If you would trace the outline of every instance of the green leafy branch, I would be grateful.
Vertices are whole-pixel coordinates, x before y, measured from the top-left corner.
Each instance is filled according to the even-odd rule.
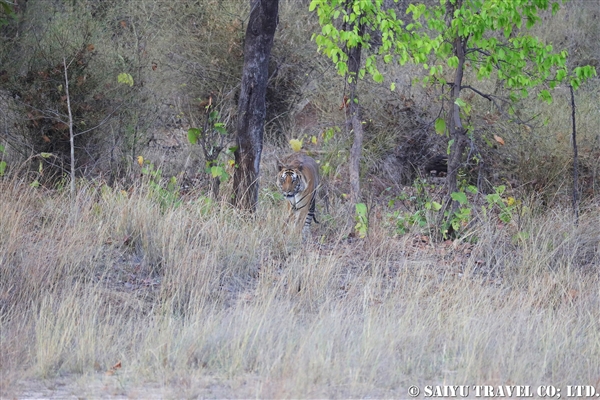
[[[206,164],[205,171],[211,178],[211,185],[214,198],[218,197],[220,183],[228,181],[230,176],[227,172],[225,163],[219,161],[219,157],[225,148],[226,144],[230,140],[225,122],[222,122],[220,113],[216,110],[210,111],[212,104],[212,100],[204,115],[202,127],[188,129],[188,139],[191,144],[200,144],[202,149]],[[225,153],[233,154],[235,148],[228,148]]]

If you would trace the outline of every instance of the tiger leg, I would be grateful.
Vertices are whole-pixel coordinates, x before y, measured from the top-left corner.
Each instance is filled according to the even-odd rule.
[[[314,194],[311,200],[309,212],[308,216],[311,217],[312,215],[312,221],[313,219],[315,223],[319,224],[320,222],[316,219],[315,208],[315,197]]]

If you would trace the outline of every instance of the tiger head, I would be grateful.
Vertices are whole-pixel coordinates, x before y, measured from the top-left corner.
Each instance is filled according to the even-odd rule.
[[[297,169],[292,168],[288,168],[284,166],[280,166],[279,176],[277,182],[279,189],[286,199],[293,198],[297,194],[303,190],[303,187],[301,173],[302,173],[301,166]]]

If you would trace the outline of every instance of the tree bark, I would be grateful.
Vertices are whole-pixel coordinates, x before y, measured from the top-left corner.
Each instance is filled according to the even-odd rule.
[[[236,166],[233,182],[233,204],[242,209],[254,212],[258,199],[258,184],[259,168],[263,143],[263,134],[266,110],[265,98],[268,75],[268,64],[278,19],[278,0],[251,0],[251,10],[245,37],[244,54],[244,62],[241,89],[238,106],[237,140],[237,148],[234,153]]]
[[[348,61],[348,74],[347,76],[350,80],[349,86],[350,90],[349,101],[349,105],[347,111],[350,118],[350,124],[354,137],[353,144],[350,152],[349,167],[350,187],[351,191],[350,196],[351,203],[355,205],[361,202],[360,179],[360,164],[364,135],[364,131],[361,119],[357,91],[358,75],[360,68],[362,47],[360,43],[355,47],[347,49]],[[359,26],[359,35],[363,35],[364,27],[361,23]]]

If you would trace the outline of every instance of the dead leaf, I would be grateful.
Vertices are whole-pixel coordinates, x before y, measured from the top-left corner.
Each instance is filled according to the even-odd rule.
[[[504,145],[505,145],[504,139],[502,137],[495,135],[494,134],[494,138],[499,144]]]
[[[70,126],[62,122],[56,122],[52,124],[52,128],[57,131],[64,132],[68,130]]]
[[[339,110],[343,110],[343,109],[348,107],[349,103],[349,97],[345,95],[343,98],[343,101],[339,109]]]

